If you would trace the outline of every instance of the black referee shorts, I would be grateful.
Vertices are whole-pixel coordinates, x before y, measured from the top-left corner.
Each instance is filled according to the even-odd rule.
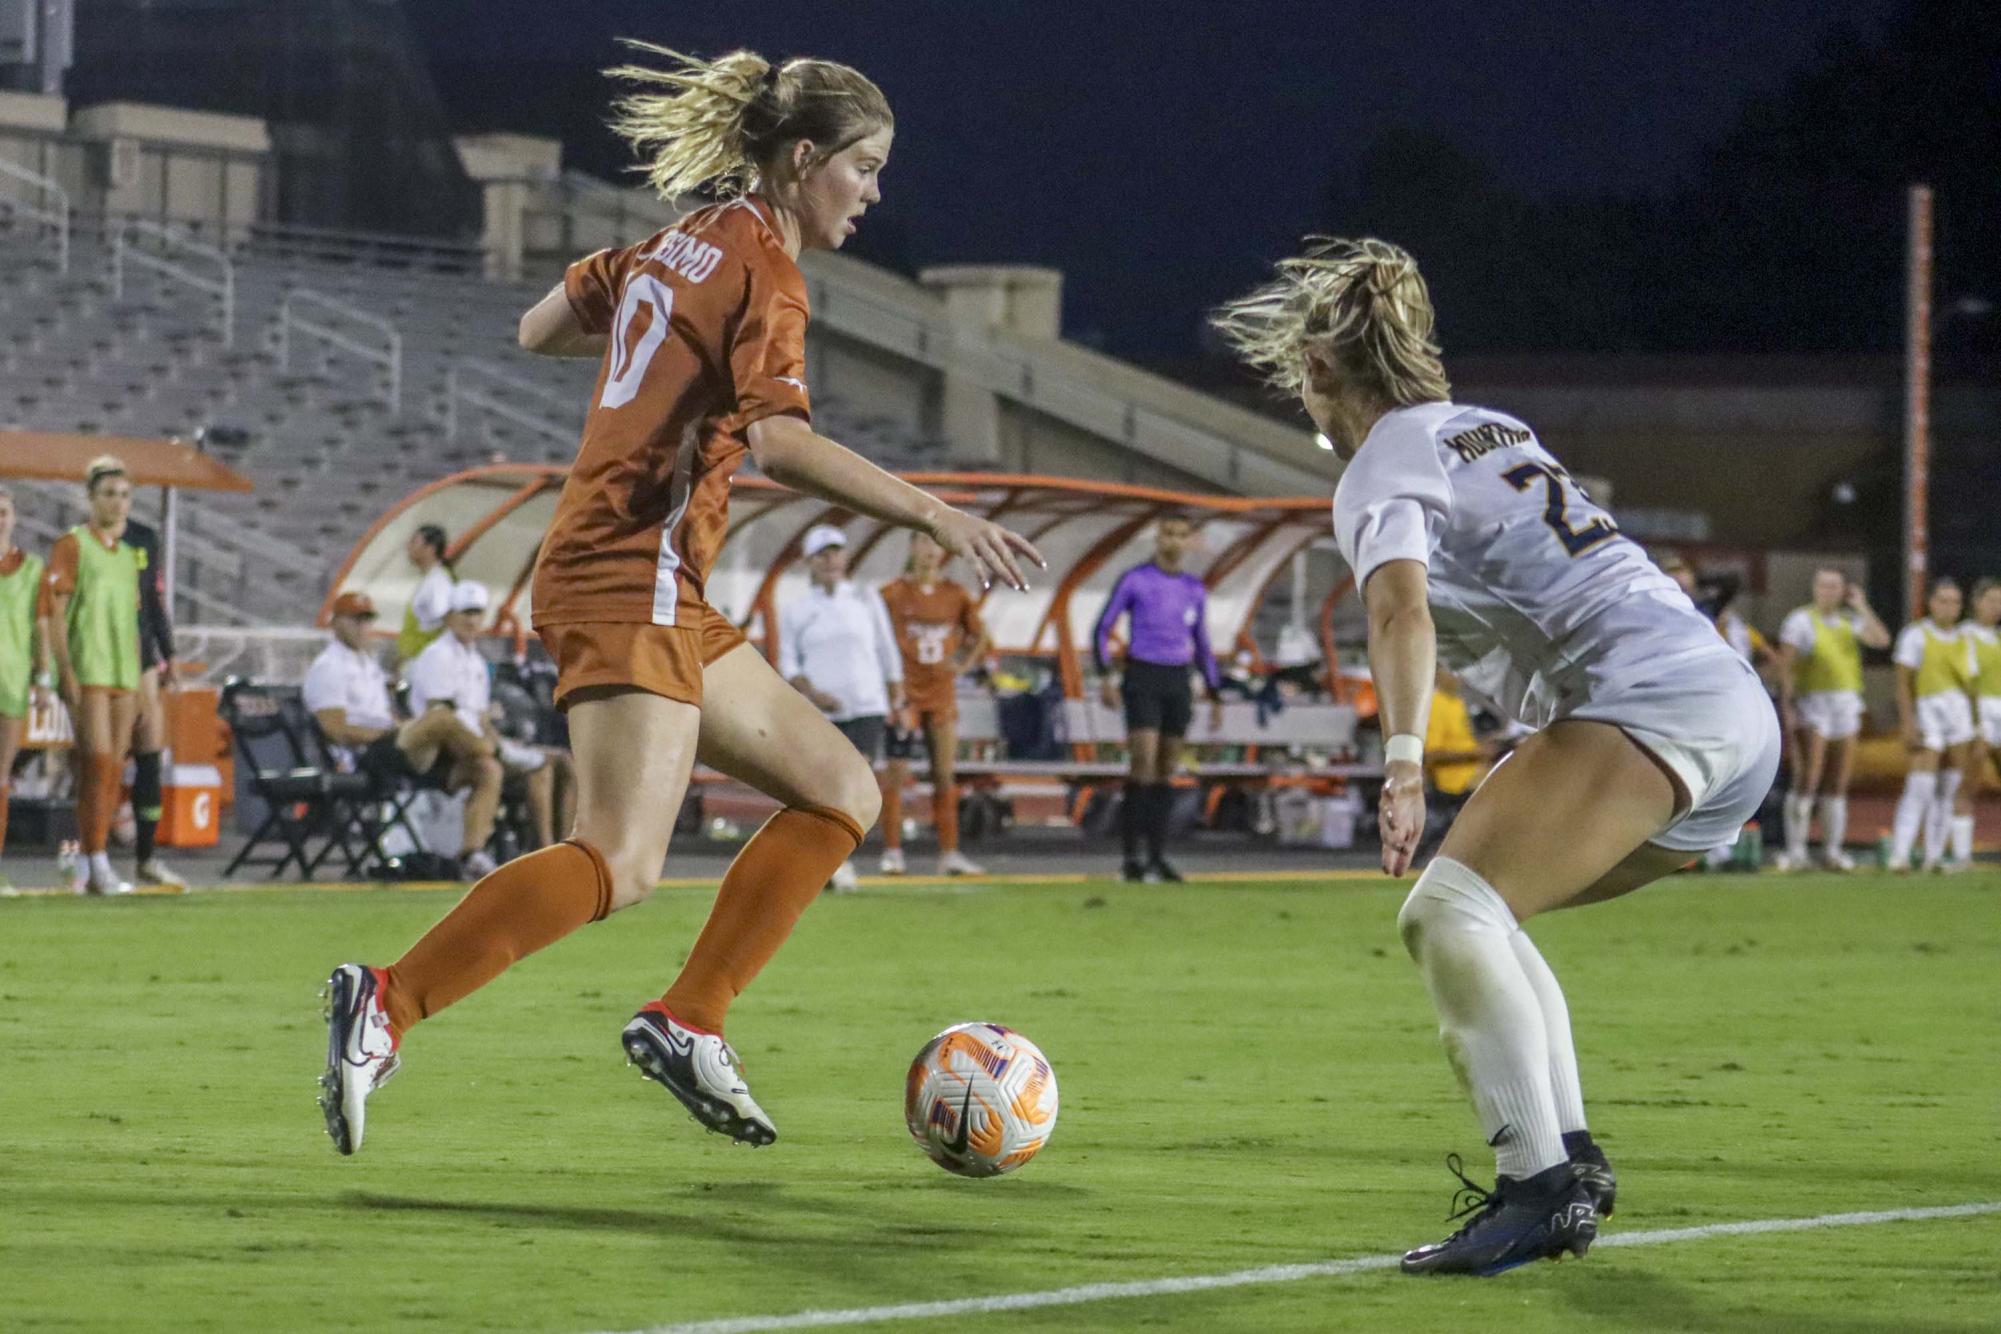
[[[1188,666],[1168,666],[1130,659],[1126,665],[1121,687],[1125,724],[1129,733],[1138,730],[1156,730],[1166,737],[1184,737],[1192,720],[1193,696]]]

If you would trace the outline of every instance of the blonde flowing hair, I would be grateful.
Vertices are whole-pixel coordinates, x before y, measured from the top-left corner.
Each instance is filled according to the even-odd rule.
[[[775,64],[755,52],[741,49],[708,61],[643,41],[625,39],[625,45],[667,61],[665,69],[629,63],[606,71],[608,76],[639,87],[616,101],[610,127],[648,160],[643,169],[654,192],[668,200],[709,185],[718,198],[730,198],[758,188],[764,171],[790,143],[803,139],[815,144],[814,167],[872,133],[894,126],[893,115],[881,90],[862,73],[836,62],[803,58]]]
[[[1306,254],[1278,263],[1274,280],[1214,312],[1212,323],[1243,359],[1276,388],[1298,395],[1307,379],[1307,352],[1316,349],[1329,353],[1345,379],[1397,406],[1450,399],[1450,390],[1434,335],[1435,317],[1428,289],[1414,259],[1398,246],[1374,238],[1350,239],[1309,236]]]

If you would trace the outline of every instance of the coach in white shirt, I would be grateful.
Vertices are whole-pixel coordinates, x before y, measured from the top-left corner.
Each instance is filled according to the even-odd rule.
[[[812,579],[807,593],[784,606],[780,620],[780,672],[819,707],[872,760],[878,758],[888,713],[904,708],[901,659],[885,606],[877,592],[846,579],[846,538],[839,528],[823,524],[808,531],[802,547]]]
[[[902,660],[885,606],[877,592],[846,579],[846,538],[841,528],[823,524],[808,530],[801,547],[812,579],[807,594],[788,603],[780,613],[780,673],[818,706],[872,763],[880,761],[888,714],[905,709]],[[852,888],[856,878],[851,864],[844,864],[830,884],[837,889]]]
[[[493,809],[497,808],[503,771],[490,742],[477,729],[468,729],[452,710],[430,711],[399,725],[395,718],[387,675],[370,649],[368,637],[377,612],[367,594],[348,590],[333,601],[331,622],[333,640],[310,666],[303,689],[304,703],[326,737],[337,762],[388,780],[425,776],[434,770],[446,790],[469,792],[467,835],[479,832],[471,817],[474,810],[485,810],[485,830],[490,835]],[[468,837],[459,855],[465,870],[479,875],[490,868],[482,835],[476,843]]]
[[[453,586],[444,632],[418,655],[408,670],[411,709],[420,719],[433,712],[448,712],[489,747],[506,775],[525,777],[525,796],[539,847],[554,842],[559,819],[564,830],[573,826],[576,788],[573,764],[567,752],[554,748],[523,744],[501,736],[492,724],[491,679],[487,661],[474,645],[490,604],[485,586],[467,580]],[[493,811],[483,814],[488,835],[491,831]],[[469,805],[467,819],[471,827],[475,818]]]

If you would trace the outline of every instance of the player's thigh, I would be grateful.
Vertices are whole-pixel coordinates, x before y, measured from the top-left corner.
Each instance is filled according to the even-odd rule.
[[[1856,737],[1851,736],[1833,740],[1822,740],[1824,754],[1818,775],[1821,780],[1815,787],[1832,795],[1844,795],[1848,786],[1856,748]]]
[[[1559,908],[1571,908],[1609,901],[1674,873],[1690,863],[1694,854],[1649,843],[1635,850],[1597,881]]]
[[[158,667],[142,670],[135,696],[135,714],[132,746],[134,751],[142,753],[160,750],[164,745],[164,710]]]
[[[630,687],[589,687],[571,694],[567,714],[577,788],[576,837],[594,847],[604,858],[613,878],[613,906],[624,907],[644,897],[655,885],[686,793],[703,719],[703,711],[691,704]]]
[[[872,826],[880,808],[880,794],[872,766],[826,716],[789,683],[749,644],[740,644],[703,669],[703,706],[697,754],[699,761],[751,786],[788,806],[817,806],[842,810],[865,829]]]
[[[1800,760],[1800,780],[1797,789],[1810,794],[1818,788],[1825,773],[1831,744],[1823,734],[1813,728],[1803,726],[1795,729]]]
[[[1468,865],[1494,886],[1520,920],[1569,902],[1595,885],[1673,822],[1681,794],[1663,766],[1615,725],[1598,722],[1569,719],[1528,738],[1492,770],[1451,826],[1438,854]]]
[[[935,787],[954,781],[956,756],[956,719],[947,714],[940,712],[925,715],[923,721],[925,742],[931,767],[931,778]]]
[[[4,787],[11,779],[12,765],[18,753],[25,730],[26,718],[18,718],[0,714],[0,787]]]

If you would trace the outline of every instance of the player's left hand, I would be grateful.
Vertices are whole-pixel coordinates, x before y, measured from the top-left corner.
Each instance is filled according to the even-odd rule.
[[[1386,874],[1399,877],[1409,869],[1425,826],[1425,798],[1422,766],[1416,762],[1400,760],[1386,764],[1384,785],[1379,802],[1379,825],[1382,849],[1382,865]]]
[[[929,534],[950,554],[964,559],[980,579],[984,590],[997,580],[1018,591],[1026,591],[1028,584],[1020,566],[1031,561],[1037,568],[1046,568],[1046,561],[1028,539],[1000,525],[956,509],[947,508],[929,527]]]
[[[1220,732],[1223,726],[1224,714],[1224,699],[1220,696],[1212,696],[1209,702],[1209,728],[1212,733]]]

